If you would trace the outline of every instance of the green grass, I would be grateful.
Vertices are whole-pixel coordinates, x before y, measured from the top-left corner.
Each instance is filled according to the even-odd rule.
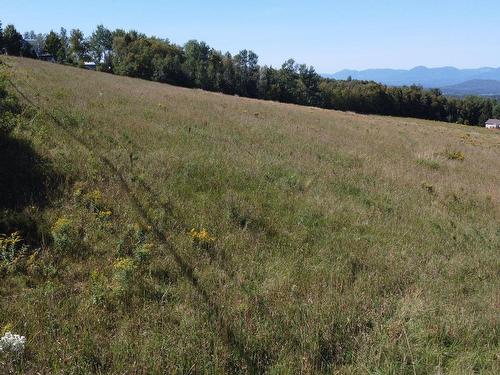
[[[498,373],[498,310],[500,223],[500,134],[482,129],[427,121],[353,114],[226,96],[23,59],[8,58],[13,82],[36,105],[14,132],[13,139],[30,147],[35,163],[51,173],[43,182],[45,201],[25,201],[8,212],[34,221],[30,253],[3,267],[0,276],[0,325],[28,338],[23,358],[0,357],[1,362],[19,373],[328,373],[357,374]],[[193,240],[190,230],[206,229],[215,241],[206,244]],[[461,150],[463,161],[421,155],[443,155],[450,150]]]

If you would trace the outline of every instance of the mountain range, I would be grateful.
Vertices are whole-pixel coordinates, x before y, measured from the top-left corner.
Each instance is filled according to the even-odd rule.
[[[476,95],[481,96],[496,97],[500,97],[500,81],[494,80],[486,80],[474,79],[476,80],[471,80],[458,84],[444,87],[440,88],[445,95],[455,96]]]
[[[342,80],[348,79],[348,77],[358,80],[370,80],[393,86],[399,86],[416,84],[428,88],[441,88],[443,92],[452,95],[483,95],[496,96],[500,95],[500,68],[486,67],[474,69],[460,69],[453,67],[427,68],[423,66],[419,66],[409,70],[395,69],[343,70],[333,74],[323,74],[324,77]]]

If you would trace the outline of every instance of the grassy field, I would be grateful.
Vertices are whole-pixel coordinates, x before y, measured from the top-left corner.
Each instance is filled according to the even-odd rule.
[[[26,335],[26,351],[21,358],[0,357],[5,369],[21,373],[184,374],[208,373],[331,374],[495,374],[499,372],[500,133],[481,128],[410,119],[360,115],[221,95],[24,59],[7,58],[11,79],[23,95],[28,108],[26,118],[14,131],[8,171],[0,171],[19,186],[3,204],[8,217],[17,216],[26,253],[0,269],[0,330]]]

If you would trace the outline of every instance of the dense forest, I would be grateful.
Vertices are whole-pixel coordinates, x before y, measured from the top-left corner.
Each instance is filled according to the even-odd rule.
[[[58,33],[51,31],[47,34],[38,34],[33,31],[21,35],[12,24],[2,29],[0,22],[0,49],[10,55],[36,57],[43,53],[52,55],[59,63],[83,66],[85,62],[95,62],[97,70],[155,81],[242,96],[354,112],[419,118],[482,126],[489,117],[500,117],[500,103],[492,99],[479,97],[452,98],[444,96],[439,89],[424,89],[420,86],[390,87],[375,82],[350,80],[343,81],[323,78],[310,66],[296,63],[293,59],[289,59],[278,69],[271,66],[259,66],[257,53],[245,49],[233,56],[229,52],[223,53],[202,42],[192,40],[181,46],[172,43],[167,39],[147,36],[136,31],[110,30],[101,25],[87,38],[80,29],[73,29],[68,33],[63,27]]]

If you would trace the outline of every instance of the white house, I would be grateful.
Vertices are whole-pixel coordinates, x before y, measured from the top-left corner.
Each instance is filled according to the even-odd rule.
[[[489,119],[485,124],[486,129],[487,128],[494,129],[500,129],[500,120],[498,119]]]
[[[83,67],[88,70],[96,70],[96,64],[93,62],[84,62],[84,66]]]

